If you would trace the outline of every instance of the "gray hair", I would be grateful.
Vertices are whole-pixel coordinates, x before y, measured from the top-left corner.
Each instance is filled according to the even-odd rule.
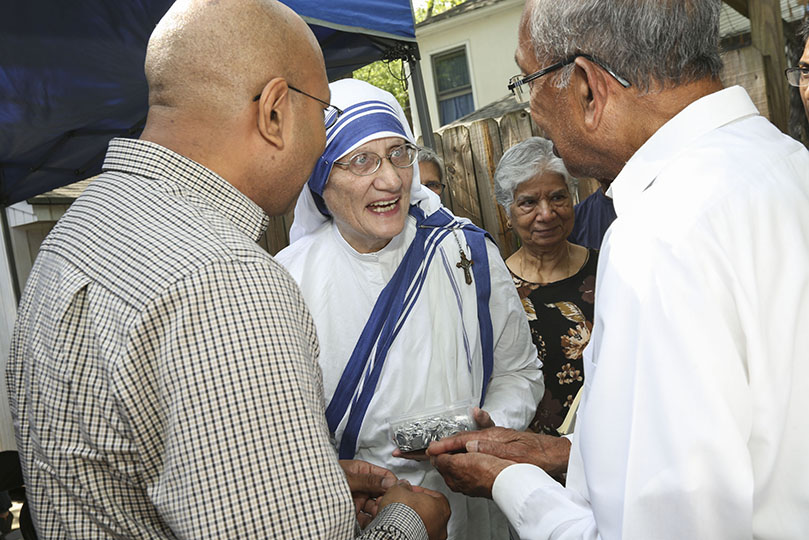
[[[719,50],[719,16],[722,1],[716,0],[534,0],[530,18],[530,32],[535,55],[539,61],[558,61],[578,53],[589,54],[628,80],[642,92],[648,92],[655,88],[679,85],[709,77],[718,79],[722,66]],[[564,88],[569,82],[575,66],[571,65],[557,74],[556,85]]]
[[[443,160],[441,158],[435,151],[428,147],[419,147],[418,158],[417,157],[419,163],[424,162],[431,163],[435,165],[438,171],[439,179],[440,182],[444,182],[445,174],[445,169]]]
[[[575,195],[577,190],[577,180],[571,177],[562,160],[553,153],[553,144],[549,140],[539,137],[531,137],[509,148],[503,155],[497,166],[494,176],[495,198],[510,218],[515,190],[523,183],[547,172],[553,172],[563,176],[571,195]]]

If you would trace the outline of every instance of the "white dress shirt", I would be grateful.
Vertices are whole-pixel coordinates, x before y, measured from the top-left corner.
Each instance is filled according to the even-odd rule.
[[[495,481],[492,494],[522,538],[731,539],[755,538],[802,539],[809,537],[809,310],[809,152],[759,115],[743,88],[733,87],[697,100],[661,128],[633,156],[611,186],[618,218],[607,233],[599,261],[594,332],[585,355],[585,389],[570,459],[566,489],[537,468],[518,464],[504,470]]]

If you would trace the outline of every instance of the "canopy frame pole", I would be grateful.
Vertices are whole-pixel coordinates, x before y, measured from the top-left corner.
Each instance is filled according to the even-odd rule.
[[[16,262],[13,249],[9,223],[7,217],[7,206],[0,206],[0,227],[2,227],[2,238],[6,255],[7,263],[13,291],[15,298],[15,303],[19,304],[21,295],[19,279],[16,268]]]
[[[422,73],[420,63],[420,56],[417,44],[413,43],[411,47],[407,58],[412,79],[416,108],[423,141],[425,145],[436,151],[432,128]]]

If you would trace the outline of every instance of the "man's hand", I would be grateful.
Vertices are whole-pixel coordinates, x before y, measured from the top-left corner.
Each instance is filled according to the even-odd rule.
[[[519,463],[530,463],[543,469],[552,476],[566,472],[570,449],[570,442],[566,438],[520,431],[498,427],[478,431],[463,433],[432,443],[426,452],[431,457],[446,453],[469,452],[486,453],[507,460]]]
[[[447,523],[450,516],[450,509],[448,501],[441,493],[417,486],[412,486],[405,480],[399,480],[395,486],[389,489],[387,493],[379,500],[379,510],[392,503],[398,502],[407,505],[419,515],[426,528],[430,540],[447,540]]]
[[[377,514],[379,508],[377,498],[385,494],[387,490],[396,484],[397,479],[393,472],[386,469],[361,460],[339,460],[348,481],[355,507],[357,519],[361,527],[367,526]]]
[[[457,454],[442,454],[431,457],[431,462],[443,477],[448,487],[454,491],[463,493],[468,496],[492,498],[491,492],[494,481],[499,473],[514,462],[506,460],[485,453],[461,453]]]

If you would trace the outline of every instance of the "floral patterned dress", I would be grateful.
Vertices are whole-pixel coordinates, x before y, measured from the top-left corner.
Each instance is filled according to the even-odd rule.
[[[571,277],[545,285],[529,282],[510,272],[527,315],[533,341],[537,349],[539,358],[542,362],[545,381],[545,393],[537,408],[536,413],[529,427],[532,431],[558,435],[557,429],[562,424],[577,393],[583,384],[584,379],[582,352],[589,341],[592,327],[598,251],[589,249],[587,260],[579,271]]]

